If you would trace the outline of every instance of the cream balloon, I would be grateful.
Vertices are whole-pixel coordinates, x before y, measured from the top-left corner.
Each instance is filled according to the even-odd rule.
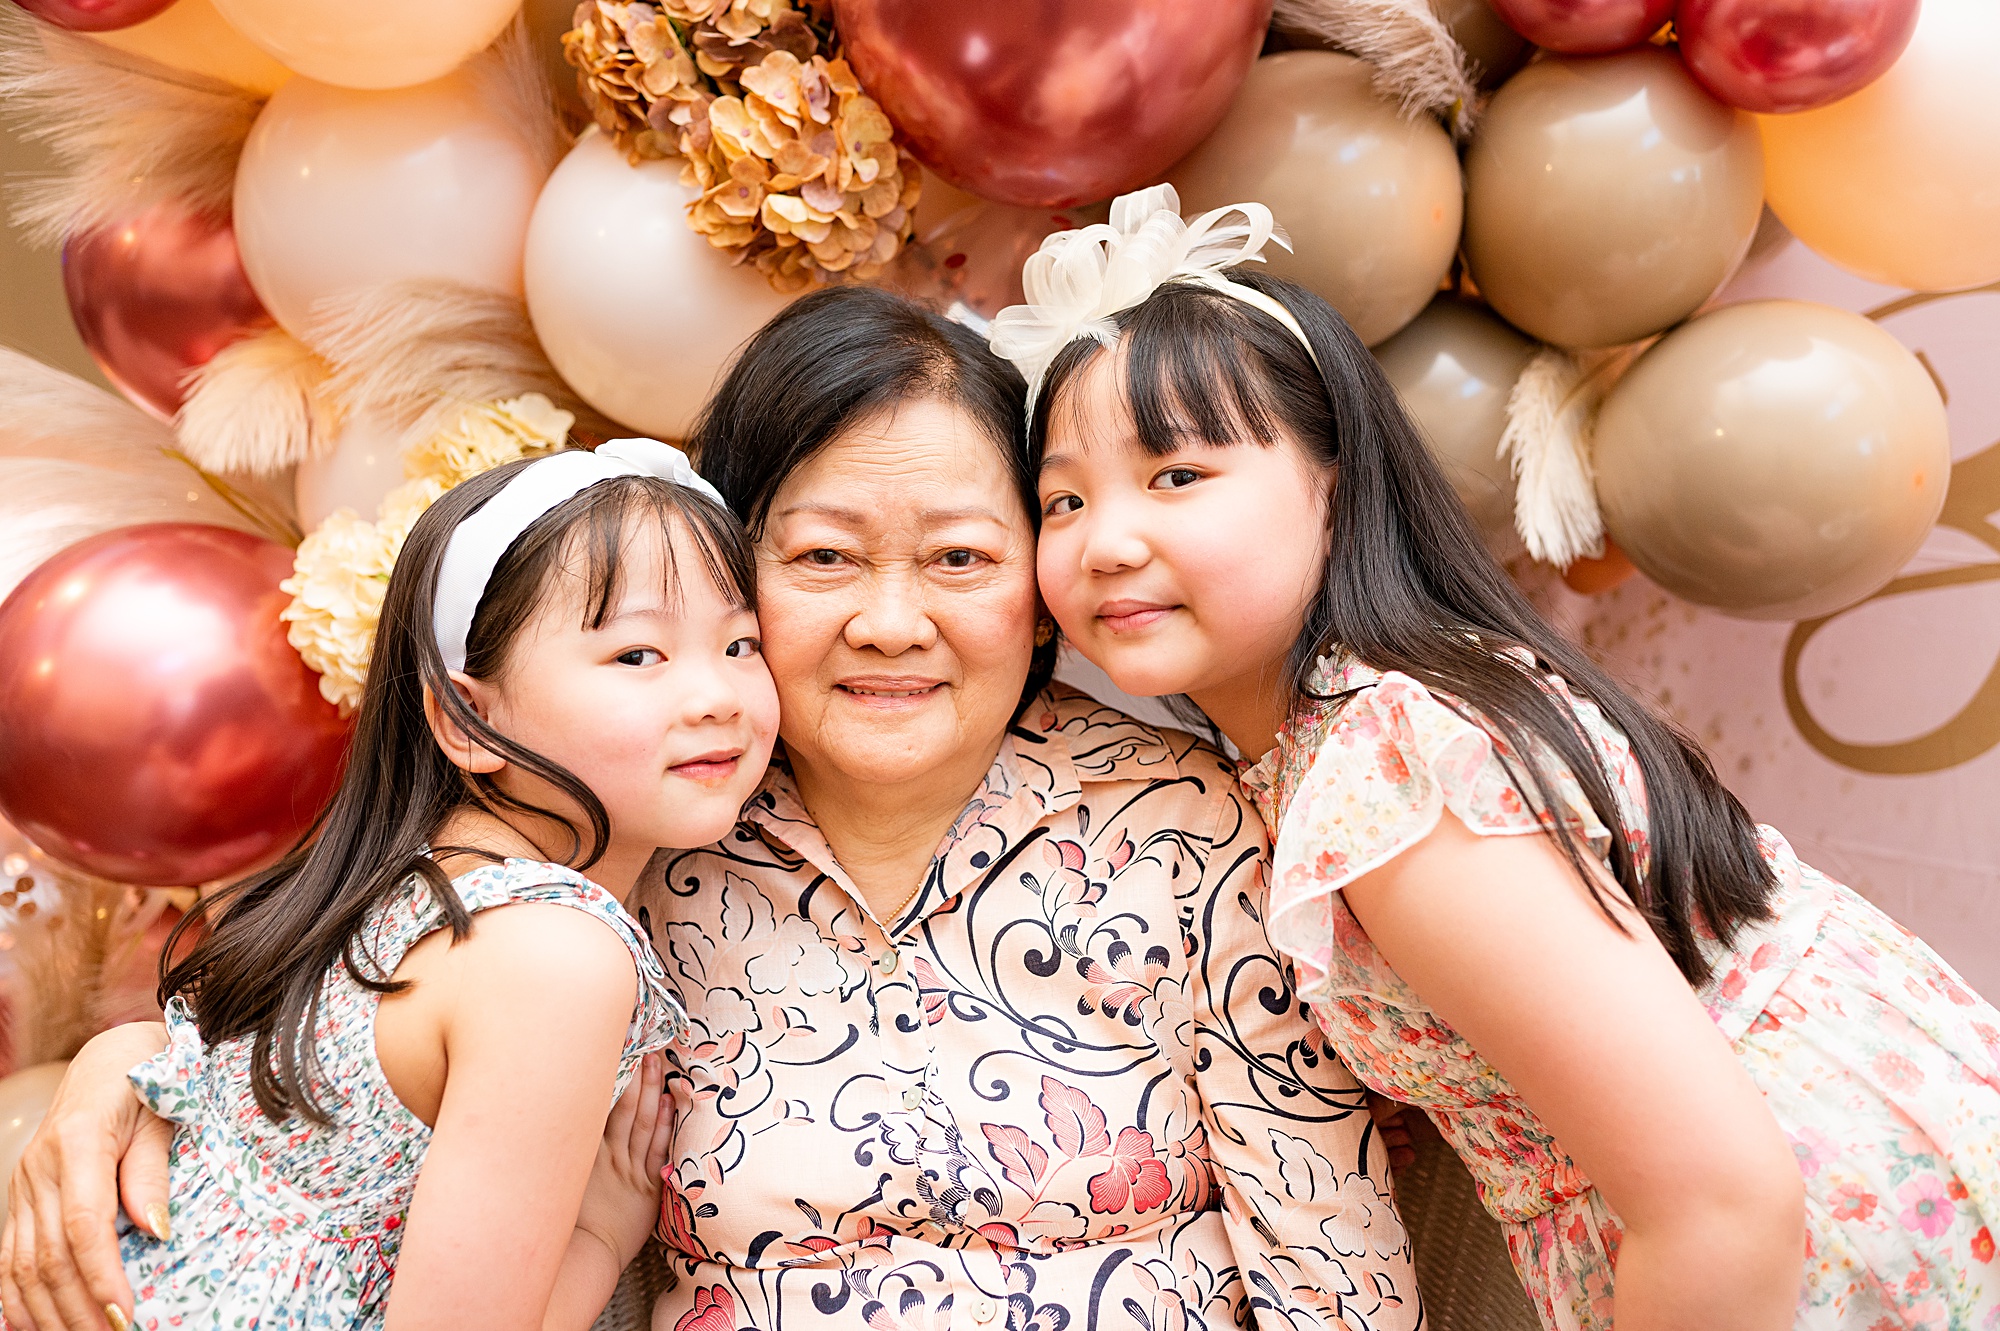
[[[1462,189],[1457,157],[1445,132],[1427,117],[1407,118],[1371,90],[1372,66],[1351,56],[1299,49],[1257,60],[1221,125],[1169,174],[1187,214],[1252,200],[1267,204],[1292,241],[1292,253],[1266,247],[1267,271],[1312,289],[1340,312],[1366,344],[1383,341],[1416,316],[1436,291],[1457,249],[1462,211]]]
[[[1516,381],[1538,346],[1475,303],[1446,293],[1439,296],[1403,330],[1373,350],[1376,357],[1422,431],[1446,475],[1497,557],[1515,554],[1522,544],[1514,525],[1515,479],[1497,450],[1507,421],[1507,401]]]
[[[268,96],[292,76],[292,72],[237,31],[217,11],[211,0],[180,0],[151,19],[125,29],[83,34],[115,48],[140,55],[177,69],[204,75]]]
[[[360,413],[345,421],[331,449],[297,465],[295,491],[300,524],[309,532],[334,511],[345,508],[363,519],[372,520],[387,493],[406,479],[400,446],[401,432],[368,413]]]
[[[246,272],[267,309],[288,332],[305,340],[315,302],[379,282],[434,278],[519,295],[523,244],[536,195],[547,175],[535,127],[518,124],[475,66],[428,84],[385,92],[357,92],[297,77],[272,96],[248,138],[238,169],[234,199],[235,232]]]
[[[321,82],[360,89],[401,88],[443,77],[500,36],[522,0],[429,0],[425,4],[399,0],[214,0],[221,14],[249,39],[287,67]]]
[[[1996,72],[2000,72],[2000,5],[1990,0],[1924,0],[1913,37],[1894,67],[1868,87],[1832,105],[1798,114],[1758,117],[1767,157],[1765,187],[1772,210],[1801,241],[1841,267],[1877,282],[1923,290],[1956,290],[2000,280],[2000,133],[1994,130],[1991,100]]]
[[[1619,345],[1656,333],[1691,314],[1726,281],[1745,255],[1759,219],[1763,165],[1752,118],[1714,100],[1692,80],[1677,56],[1649,47],[1601,57],[1554,57],[1530,65],[1503,85],[1484,113],[1467,152],[1465,249],[1469,270],[1482,296],[1508,321],[1541,340],[1577,349]]]
[[[726,361],[737,347],[792,298],[775,292],[752,265],[736,265],[688,227],[684,209],[696,192],[680,183],[678,162],[660,161],[631,166],[608,138],[592,129],[554,171],[535,209],[527,240],[526,281],[528,308],[538,337],[559,374],[592,406],[627,427],[669,439],[684,439]]]
[[[1728,306],[1702,316],[1664,338],[1637,361],[1602,404],[1594,438],[1597,487],[1608,533],[1646,576],[1685,599],[1743,618],[1791,620],[1817,617],[1856,603],[1886,584],[1921,545],[1941,509],[1952,466],[1944,404],[1923,365],[1892,336],[1858,314],[1806,302],[1771,300]]]
[[[4,1215],[15,1164],[45,1117],[68,1064],[65,1060],[34,1065],[20,1070],[0,1080],[0,1215]]]

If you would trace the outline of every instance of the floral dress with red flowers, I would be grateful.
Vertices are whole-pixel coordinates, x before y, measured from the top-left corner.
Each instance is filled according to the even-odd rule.
[[[142,1100],[176,1125],[170,1159],[170,1241],[160,1242],[121,1220],[121,1256],[136,1297],[134,1325],[144,1331],[336,1331],[382,1327],[410,1204],[433,1131],[396,1097],[375,1055],[375,1014],[379,997],[337,965],[325,979],[314,1037],[321,1075],[315,1087],[332,1125],[315,1129],[296,1117],[275,1123],[261,1112],[250,1087],[248,1037],[205,1046],[184,1002],[177,997],[167,1006],[168,1048],[129,1074]],[[685,1015],[665,986],[662,966],[639,925],[613,895],[568,868],[533,860],[510,859],[460,875],[453,884],[469,913],[519,903],[557,904],[587,911],[607,924],[631,950],[640,982],[615,1082],[621,1093],[644,1053],[660,1049],[685,1028]],[[385,904],[357,941],[357,951],[390,974],[414,944],[447,922],[423,881],[413,878]]]
[[[1773,920],[1743,929],[1728,950],[1710,940],[1715,975],[1699,994],[1790,1137],[1807,1187],[1808,1242],[1796,1326],[1850,1331],[1993,1331],[2000,1326],[2000,1015],[1928,947],[1854,892],[1801,863],[1779,832],[1761,827],[1760,846],[1777,879]],[[1549,1329],[1609,1328],[1620,1220],[1511,1086],[1399,979],[1343,902],[1342,887],[1426,837],[1446,808],[1480,835],[1537,834],[1547,825],[1506,771],[1519,757],[1464,707],[1407,676],[1343,658],[1323,661],[1309,689],[1318,699],[1293,716],[1275,749],[1242,778],[1275,836],[1271,939],[1298,964],[1300,992],[1343,1059],[1373,1089],[1425,1109],[1476,1177],[1486,1208],[1504,1223],[1516,1270]],[[1570,705],[1614,777],[1628,827],[1646,826],[1640,769],[1623,735],[1555,675],[1541,675],[1545,687]],[[1568,771],[1559,772],[1560,816],[1604,856],[1611,838]]]

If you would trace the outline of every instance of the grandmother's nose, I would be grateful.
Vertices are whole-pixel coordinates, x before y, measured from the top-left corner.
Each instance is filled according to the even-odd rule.
[[[874,580],[868,596],[846,624],[843,636],[848,646],[856,649],[871,648],[891,657],[911,649],[922,650],[935,645],[938,635],[936,624],[929,615],[922,587],[915,576],[896,574]]]

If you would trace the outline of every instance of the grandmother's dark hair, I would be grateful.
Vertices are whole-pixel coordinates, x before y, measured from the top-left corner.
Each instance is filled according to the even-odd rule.
[[[755,537],[762,533],[772,501],[785,480],[848,429],[900,403],[932,399],[956,406],[981,427],[1004,457],[1031,525],[1040,526],[1035,469],[1028,460],[1024,439],[1025,385],[1017,369],[989,349],[983,336],[900,295],[873,287],[839,286],[806,295],[773,318],[745,345],[703,412],[688,443],[697,465]],[[1023,707],[1049,682],[1059,646],[1053,641],[1036,648],[1021,702]]]
[[[1610,868],[1692,984],[1709,977],[1699,931],[1705,922],[1726,943],[1744,923],[1767,918],[1775,879],[1759,851],[1756,828],[1695,741],[1627,692],[1536,612],[1492,557],[1379,366],[1340,316],[1322,299],[1293,284],[1239,268],[1230,277],[1281,302],[1308,335],[1312,354],[1272,316],[1200,285],[1172,283],[1116,318],[1125,351],[1123,389],[1142,448],[1161,455],[1194,440],[1210,445],[1278,441],[1281,427],[1333,472],[1327,563],[1288,663],[1295,696],[1305,698],[1320,653],[1341,647],[1380,671],[1400,671],[1454,698],[1495,725],[1518,756],[1508,769],[1536,808],[1559,809],[1558,774],[1566,767],[1611,835]],[[1615,779],[1572,712],[1521,666],[1494,649],[1523,646],[1626,735],[1644,778],[1647,826],[1632,827],[1615,798]],[[1038,460],[1078,373],[1104,351],[1095,341],[1079,340],[1059,354],[1050,370],[1030,427],[1031,456]],[[1600,905],[1606,905],[1567,826],[1557,843]],[[1634,832],[1650,847],[1643,876],[1631,845]]]
[[[344,775],[333,799],[301,842],[274,866],[204,898],[177,926],[168,957],[184,932],[210,919],[214,928],[163,974],[159,999],[186,998],[204,1042],[252,1037],[251,1084],[258,1106],[275,1122],[295,1113],[313,1124],[329,1121],[314,1091],[322,1083],[313,1032],[324,976],[338,963],[364,988],[384,995],[405,989],[366,949],[365,923],[414,876],[425,880],[457,940],[470,931],[470,916],[431,853],[486,854],[469,848],[432,846],[451,814],[468,806],[559,816],[509,797],[485,774],[467,775],[441,751],[424,713],[427,690],[466,734],[510,764],[547,781],[585,812],[589,835],[572,825],[565,861],[583,870],[607,849],[611,825],[602,803],[576,775],[505,737],[481,719],[451,684],[434,632],[432,614],[440,566],[451,533],[533,461],[521,461],[476,476],[443,495],[415,524],[397,559],[385,596]],[[511,543],[490,576],[468,632],[465,673],[482,680],[503,680],[514,645],[564,568],[582,570],[581,621],[593,627],[603,624],[620,595],[624,544],[637,524],[678,525],[691,535],[705,574],[729,598],[754,611],[754,557],[740,526],[717,505],[681,487],[651,477],[622,477],[593,485],[547,512]],[[681,575],[668,547],[669,594],[677,594]]]

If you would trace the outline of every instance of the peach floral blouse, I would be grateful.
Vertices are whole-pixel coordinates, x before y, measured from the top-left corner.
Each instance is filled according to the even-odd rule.
[[[1183,1331],[1188,1328],[1415,1328],[1421,1319],[1408,1242],[1389,1195],[1385,1156],[1354,1080],[1306,1019],[1264,930],[1266,834],[1222,757],[1184,734],[1154,730],[1059,685],[1027,707],[900,918],[880,922],[851,885],[780,764],[725,843],[660,857],[639,900],[694,1033],[670,1054],[677,1110],[661,1230],[681,1279],[655,1308],[655,1331]]]

